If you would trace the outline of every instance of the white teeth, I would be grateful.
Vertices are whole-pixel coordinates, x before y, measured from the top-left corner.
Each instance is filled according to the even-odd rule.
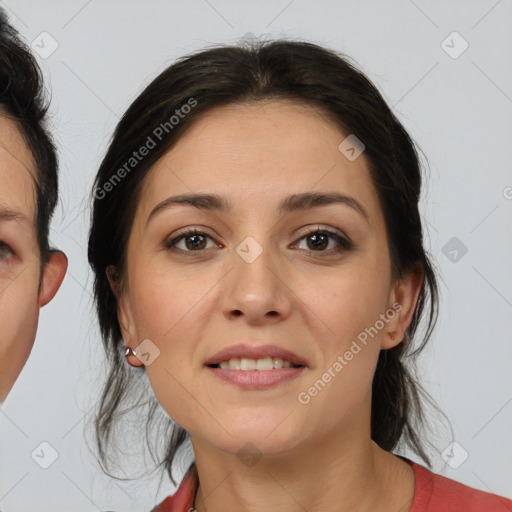
[[[266,358],[257,359],[243,358],[233,358],[228,361],[223,361],[219,363],[219,367],[240,370],[258,370],[263,371],[281,368],[288,368],[292,367],[292,362],[277,358],[266,357]]]
[[[258,359],[256,362],[256,369],[259,370],[272,370],[273,368],[273,362],[272,358],[268,357],[266,358]]]
[[[243,370],[255,370],[257,362],[253,359],[241,358],[240,361],[240,369]]]

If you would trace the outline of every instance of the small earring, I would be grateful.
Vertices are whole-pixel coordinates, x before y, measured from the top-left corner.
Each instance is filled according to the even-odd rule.
[[[391,340],[395,340],[395,337],[391,335]]]
[[[125,357],[129,357],[127,356],[132,355],[136,356],[136,351],[127,346],[124,347]]]

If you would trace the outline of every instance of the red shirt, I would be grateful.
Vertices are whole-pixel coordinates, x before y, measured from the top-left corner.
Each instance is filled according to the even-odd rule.
[[[497,495],[472,488],[456,481],[434,473],[423,466],[412,461],[405,457],[399,456],[413,467],[415,478],[415,492],[412,506],[408,512],[512,512],[512,500]],[[150,512],[192,512],[195,495],[197,488],[197,476],[195,464],[192,464],[175,494],[166,499]]]

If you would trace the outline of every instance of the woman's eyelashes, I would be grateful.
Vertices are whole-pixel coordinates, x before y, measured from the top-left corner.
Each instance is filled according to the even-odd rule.
[[[354,245],[348,239],[339,233],[326,228],[318,227],[302,235],[291,247],[293,248],[298,247],[300,251],[320,253],[331,255],[352,249]],[[221,248],[221,244],[217,243],[209,234],[194,228],[185,231],[176,236],[169,239],[164,243],[166,249],[189,256],[194,255],[191,253],[199,253],[215,247]],[[208,240],[214,242],[208,247]]]
[[[352,249],[353,245],[347,238],[336,232],[323,228],[318,228],[315,230],[311,231],[299,238],[298,243],[302,240],[306,240],[307,249],[298,248],[307,251],[311,249],[314,252],[329,253],[327,254],[338,253]],[[337,245],[329,247],[330,245],[330,241],[334,241]]]
[[[168,239],[165,243],[165,248],[169,250],[177,250],[183,253],[198,252],[207,249],[206,244],[206,239],[214,240],[211,236],[204,232],[196,229],[190,229],[185,231],[173,238]],[[184,241],[185,243],[185,248],[177,246]]]

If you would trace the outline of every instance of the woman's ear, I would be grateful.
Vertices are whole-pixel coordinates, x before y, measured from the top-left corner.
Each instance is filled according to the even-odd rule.
[[[388,321],[381,344],[381,349],[385,350],[393,347],[397,345],[404,339],[405,333],[411,322],[421,289],[423,281],[424,275],[422,268],[415,267],[393,286],[390,293],[388,309],[397,312],[392,319]]]
[[[113,265],[107,265],[105,272],[111,289],[117,300],[118,299],[119,293],[119,274],[117,268]]]
[[[106,274],[111,289],[116,299],[118,321],[122,332],[125,345],[130,346],[131,324],[132,326],[131,317],[131,312],[129,302],[129,298],[125,297],[124,291],[121,286],[120,275],[118,269],[112,265],[108,265],[106,268]]]
[[[66,273],[68,265],[68,260],[65,254],[59,250],[55,250],[51,252],[49,259],[44,268],[39,295],[39,306],[42,307],[51,301],[57,292],[61,285]]]
[[[106,274],[111,289],[116,299],[117,305],[117,317],[121,330],[125,346],[135,350],[138,344],[135,330],[129,297],[125,292],[124,287],[121,286],[120,276],[116,267],[112,265],[108,265],[106,269]],[[142,366],[143,363],[131,352],[126,357],[127,362],[132,366]]]

